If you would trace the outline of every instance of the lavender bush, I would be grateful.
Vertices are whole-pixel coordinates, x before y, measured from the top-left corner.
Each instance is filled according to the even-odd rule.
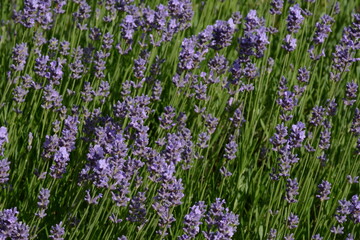
[[[190,239],[226,240],[231,239],[360,239],[360,202],[359,198],[360,152],[360,98],[359,94],[360,28],[359,1],[297,0],[239,1],[157,0],[151,1],[129,0],[0,0],[0,79],[0,239],[83,239],[87,240]]]

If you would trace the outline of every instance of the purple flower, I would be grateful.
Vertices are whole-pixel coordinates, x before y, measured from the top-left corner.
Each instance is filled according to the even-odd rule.
[[[272,150],[277,151],[278,151],[287,143],[287,139],[286,138],[288,134],[287,126],[286,128],[284,124],[284,123],[282,123],[276,126],[276,132],[273,137],[270,138],[270,142],[273,146]]]
[[[289,8],[289,14],[287,18],[287,31],[289,31],[291,33],[297,33],[300,28],[300,26],[302,23],[304,19],[303,15],[302,17],[303,10],[298,6],[300,5],[296,4],[295,5]]]
[[[284,240],[295,240],[294,235],[294,233],[291,233],[291,234],[284,236]]]
[[[274,15],[276,14],[278,15],[282,14],[283,4],[283,0],[272,0],[271,4],[270,2],[271,7],[270,10],[270,14]]]
[[[41,106],[42,108],[49,109],[57,109],[61,107],[62,105],[62,96],[54,89],[52,84],[48,84],[48,85],[44,87],[44,93],[43,97],[42,95],[43,103]]]
[[[229,140],[230,142],[226,144],[225,148],[225,152],[224,157],[229,160],[232,160],[236,158],[236,154],[238,150],[238,144],[237,144],[233,135],[232,134],[229,138]]]
[[[331,187],[331,183],[330,183],[327,181],[323,180],[321,184],[318,185],[318,192],[319,194],[315,196],[321,200],[322,201],[331,199],[327,196],[330,194]]]
[[[310,121],[309,121],[312,125],[317,126],[321,124],[325,121],[325,117],[327,113],[326,109],[324,107],[320,106],[315,106],[312,110],[312,115]]]
[[[181,179],[178,180],[173,177],[163,182],[155,198],[155,202],[152,206],[160,217],[159,224],[160,229],[157,233],[163,236],[167,235],[167,230],[171,225],[172,222],[177,221],[170,212],[170,208],[177,206],[182,204],[181,200],[184,196],[183,191],[184,190]]]
[[[10,168],[10,163],[7,159],[7,158],[0,160],[0,184],[2,184],[8,182],[10,173],[9,174]]]
[[[289,141],[289,145],[293,148],[297,148],[302,146],[302,142],[303,142],[306,136],[305,135],[305,124],[301,122],[297,122],[299,123],[292,125],[291,134],[290,132]]]
[[[241,127],[244,122],[246,122],[246,121],[243,115],[242,108],[240,105],[234,112],[233,117],[230,118],[230,120],[234,126],[234,127],[238,128]]]
[[[304,68],[300,68],[298,71],[297,80],[304,83],[308,83],[310,78],[310,71],[307,70],[306,67],[302,67]]]
[[[210,59],[208,63],[208,67],[213,71],[220,75],[224,73],[225,73],[226,69],[227,71],[228,65],[228,61],[225,56],[221,55],[220,56],[217,52],[216,55],[212,58]]]
[[[159,101],[161,96],[162,90],[163,90],[161,84],[161,82],[157,80],[154,83],[154,85],[152,89],[152,95],[151,99],[155,101]]]
[[[63,226],[62,227],[63,223],[61,221],[58,225],[57,223],[56,225],[51,227],[49,238],[53,240],[64,240],[65,232],[65,230]]]
[[[350,130],[355,136],[359,136],[360,134],[360,109],[358,108],[356,108],[355,111],[354,116]]]
[[[340,226],[334,227],[336,226],[332,226],[330,230],[330,232],[336,234],[336,235],[339,234],[343,234],[344,232],[343,233],[344,227]]]
[[[236,232],[237,227],[238,223],[239,225],[238,216],[228,210],[230,209],[224,207],[225,201],[219,198],[217,198],[215,203],[212,203],[209,210],[206,215],[205,220],[208,226],[207,225],[208,230],[203,232],[204,237],[209,240],[212,239],[219,239],[230,240]]]
[[[64,57],[65,56],[69,55],[70,46],[70,42],[66,41],[61,41],[63,42],[60,42],[61,49],[60,51],[60,55],[61,53]]]
[[[49,201],[50,193],[49,189],[42,188],[39,193],[38,198],[39,201],[37,203],[39,210],[35,215],[39,217],[39,218],[43,218],[47,215],[46,214],[45,212],[48,207]]]
[[[337,209],[335,216],[336,220],[341,224],[347,221],[347,217],[350,213],[351,215],[351,206],[352,206],[351,202],[345,199],[343,200],[338,200],[339,206]]]
[[[66,167],[70,159],[69,156],[69,154],[66,147],[60,147],[58,151],[54,154],[54,162],[52,166],[50,168],[51,173],[49,174],[54,178],[61,178],[66,171]]]
[[[79,19],[80,23],[83,20],[90,18],[91,14],[90,15],[91,11],[92,13],[90,5],[85,1],[81,1],[77,2],[80,4],[78,11],[74,13],[73,14],[74,17]]]
[[[295,50],[297,46],[296,41],[297,43],[297,39],[293,38],[289,33],[283,40],[284,42],[282,46],[286,51],[290,52]]]
[[[354,240],[354,236],[353,235],[349,233],[347,236],[348,237],[344,240]]]
[[[320,44],[323,43],[328,36],[328,35],[331,31],[331,26],[333,22],[334,24],[334,19],[328,15],[326,14],[320,18],[320,22],[317,22],[315,26],[316,26],[316,30],[313,38],[313,42],[316,44]]]
[[[320,236],[320,234],[315,234],[317,235],[313,235],[312,238],[314,240],[323,240],[323,237]]]
[[[343,99],[345,105],[352,106],[356,101],[357,96],[358,86],[355,82],[356,81],[351,81],[353,82],[348,82],[346,85],[346,95],[345,93],[346,98]]]
[[[168,106],[164,108],[164,113],[159,117],[160,125],[161,128],[168,130],[175,126],[177,124],[173,122],[176,115],[175,108],[171,106]]]
[[[275,229],[271,228],[268,234],[267,239],[268,240],[275,240],[277,236],[277,229]]]
[[[7,209],[2,210],[4,211],[0,211],[0,237],[3,239],[14,239],[25,240],[29,238],[29,233],[30,227],[25,224],[26,223],[20,222],[19,223],[17,216],[19,213],[16,207],[15,208]]]
[[[255,56],[259,58],[263,56],[267,46],[269,43],[267,35],[268,29],[264,25],[264,21],[265,22],[263,18],[258,18],[256,10],[250,10],[248,14],[245,19],[245,27],[244,36],[239,39],[240,48],[239,52],[241,59],[245,58],[245,62],[247,57],[251,56]]]
[[[26,43],[19,43],[21,44],[16,44],[16,45],[13,49],[12,55],[13,63],[11,66],[11,70],[12,69],[15,71],[20,71],[24,70],[27,58],[29,54],[28,52],[28,48]]]
[[[94,67],[95,71],[95,76],[98,78],[104,78],[105,76],[104,72],[103,72],[106,68],[106,58],[109,57],[110,54],[109,53],[105,53],[101,50],[96,52],[95,57],[94,63],[95,63]]]
[[[227,21],[217,20],[212,29],[213,30],[212,34],[212,38],[209,46],[215,50],[219,50],[226,47],[230,45],[235,29],[235,25],[232,19],[231,18]]]
[[[94,197],[93,198],[90,194],[90,190],[86,190],[85,193],[86,191],[86,195],[84,199],[87,203],[88,201],[88,204],[93,204],[97,205],[100,198],[101,199],[103,195],[102,193],[101,193]]]
[[[203,201],[200,201],[190,208],[190,213],[184,216],[184,223],[185,227],[183,229],[185,233],[177,239],[181,240],[194,239],[196,236],[200,231],[200,226],[202,223],[201,221],[205,214],[206,210],[206,206]]]
[[[206,132],[203,132],[198,135],[198,141],[197,146],[202,149],[204,149],[208,147],[208,141],[209,141],[211,136]]]
[[[287,220],[287,226],[289,229],[293,229],[298,227],[299,221],[299,217],[296,215],[292,213],[291,212]]]
[[[132,198],[129,205],[129,213],[127,218],[125,219],[131,222],[137,222],[143,225],[144,224],[147,222],[146,216],[147,212],[146,207],[146,199],[145,192],[138,192],[137,195]]]
[[[352,177],[351,175],[347,175],[347,178],[350,184],[359,183],[359,176]]]
[[[212,116],[212,114],[209,114],[205,115],[204,113],[203,117],[205,120],[205,126],[206,126],[209,133],[212,134],[215,132],[217,126],[219,121],[216,117]]]
[[[298,185],[297,178],[293,179],[293,180],[289,178],[288,177],[286,187],[286,191],[285,200],[289,203],[294,203],[298,201],[298,200],[294,198],[296,197],[294,196],[299,195],[298,189],[299,189]]]
[[[190,0],[171,0],[168,2],[168,6],[169,14],[170,16],[178,21],[183,25],[184,25],[183,28],[186,28],[187,23],[191,21],[192,18],[194,13],[192,9],[192,4]]]

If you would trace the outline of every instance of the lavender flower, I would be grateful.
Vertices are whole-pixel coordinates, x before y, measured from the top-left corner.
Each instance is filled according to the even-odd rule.
[[[350,130],[355,136],[359,136],[360,134],[360,109],[358,108],[356,108],[355,111],[354,116]]]
[[[203,115],[203,117],[205,120],[205,126],[206,126],[209,133],[211,134],[215,132],[217,125],[219,121],[218,119],[210,114],[206,114],[208,115]]]
[[[74,17],[79,19],[80,23],[83,20],[90,18],[91,8],[86,1],[79,1],[80,5],[78,11],[74,13],[73,14]]]
[[[347,236],[348,237],[344,240],[354,240],[354,236],[353,235],[349,233]]]
[[[232,19],[231,18],[227,21],[217,20],[215,24],[212,29],[213,30],[212,34],[212,38],[210,43],[210,47],[216,50],[219,50],[226,47],[230,45],[235,29],[235,25]]]
[[[297,178],[293,179],[293,180],[289,178],[288,177],[286,187],[286,191],[285,200],[289,203],[294,203],[298,201],[298,200],[294,198],[296,197],[294,196],[299,195],[298,189],[299,189],[298,185]]]
[[[25,101],[25,98],[29,91],[23,88],[23,86],[18,86],[13,89],[13,94],[14,98],[13,98],[17,103],[21,103]]]
[[[138,192],[137,195],[132,198],[129,205],[129,216],[125,219],[131,222],[137,222],[143,225],[144,224],[147,222],[146,216],[147,212],[145,204],[146,199],[145,194],[144,192]]]
[[[270,142],[273,146],[272,150],[277,151],[278,151],[287,143],[287,139],[286,138],[288,134],[287,126],[286,128],[284,124],[284,123],[282,123],[276,126],[276,132],[273,137],[270,138]]]
[[[289,8],[289,14],[287,18],[287,31],[289,31],[291,33],[297,33],[299,30],[304,18],[302,15],[303,10],[300,8],[298,4],[295,4],[295,5]]]
[[[290,132],[289,141],[289,145],[293,148],[297,148],[302,146],[302,142],[303,142],[306,136],[305,135],[305,124],[301,122],[297,122],[299,123],[292,125],[291,134]]]
[[[271,0],[273,1],[270,4],[271,6],[270,10],[270,14],[275,15],[275,14],[279,15],[282,14],[283,2],[283,0]]]
[[[347,175],[347,178],[350,184],[359,183],[359,176],[352,177],[351,175]]]
[[[339,234],[344,234],[343,229],[344,231],[344,227],[340,226],[334,227],[336,226],[332,226],[330,230],[330,232],[336,234],[336,235]]]
[[[183,27],[183,29],[187,27],[187,23],[191,21],[192,18],[194,13],[192,9],[192,5],[190,0],[171,0],[168,2],[168,6],[169,14],[170,16],[178,21]]]
[[[54,162],[52,166],[50,168],[51,173],[49,174],[54,178],[61,178],[66,171],[66,167],[70,158],[69,159],[69,154],[66,147],[60,147],[58,151],[55,153],[54,158]]]
[[[15,208],[7,209],[2,210],[4,211],[0,211],[0,237],[4,239],[11,238],[9,239],[14,239],[25,240],[29,238],[29,233],[30,227],[25,224],[26,223],[20,222],[19,223],[17,216],[19,213],[16,207]]]
[[[304,68],[300,68],[298,71],[297,80],[304,83],[308,83],[310,78],[310,71],[307,70],[306,67],[302,67]]]
[[[223,55],[219,55],[217,52],[216,55],[212,58],[209,60],[208,65],[209,68],[214,71],[218,74],[220,75],[224,73],[225,73],[226,69],[227,71],[228,65],[228,60]]]
[[[103,72],[106,68],[106,61],[105,59],[111,54],[102,52],[101,50],[96,52],[95,57],[94,63],[95,63],[94,67],[95,71],[95,76],[98,78],[104,78],[105,76],[104,72]]]
[[[343,200],[338,200],[339,206],[337,209],[335,216],[336,220],[341,224],[347,221],[347,216],[352,213],[351,212],[352,203],[350,202],[345,199]]]
[[[60,42],[61,49],[60,51],[60,55],[61,53],[64,57],[65,56],[69,55],[70,46],[70,42],[66,41],[61,41],[63,42]]]
[[[299,217],[296,215],[292,213],[291,212],[287,220],[287,226],[289,229],[293,229],[298,227],[299,221]]]
[[[271,228],[268,234],[267,239],[268,240],[275,240],[277,236],[277,229],[275,229]]]
[[[162,90],[161,82],[157,80],[155,82],[152,90],[153,90],[151,99],[155,101],[159,101],[161,96]]]
[[[175,108],[171,106],[168,106],[164,108],[164,112],[165,111],[159,118],[160,123],[160,127],[167,130],[170,129],[176,125],[176,123],[174,123],[174,119],[176,115],[175,110]]]
[[[208,147],[208,141],[209,141],[211,136],[207,133],[205,132],[203,132],[199,134],[198,137],[198,141],[197,146],[198,144],[199,148],[204,149]]]
[[[282,46],[286,51],[290,52],[295,50],[297,45],[297,43],[296,45],[297,39],[293,38],[289,33],[283,40],[284,42]]]
[[[8,135],[7,128],[3,126],[1,127],[0,128],[0,156],[4,156],[4,144],[7,143],[8,143]]]
[[[201,221],[205,214],[206,210],[206,206],[203,201],[200,201],[190,208],[190,213],[184,216],[184,223],[185,227],[183,229],[185,233],[177,239],[180,239],[178,240],[194,239],[196,236],[200,231],[200,226],[202,223]]]
[[[43,218],[47,215],[46,214],[45,212],[48,207],[49,201],[50,193],[49,189],[42,188],[39,193],[38,198],[39,202],[37,204],[39,209],[40,209],[35,215],[39,217],[39,218]]]
[[[334,19],[328,15],[326,14],[320,18],[320,22],[317,22],[316,25],[316,30],[313,38],[313,42],[316,44],[320,44],[323,43],[328,36],[328,35],[331,31],[331,25],[334,21]]]
[[[323,237],[320,236],[320,234],[315,234],[317,235],[313,235],[312,238],[312,239],[317,240],[323,240]]]
[[[172,207],[182,204],[181,200],[184,196],[183,191],[183,187],[181,179],[178,180],[174,178],[169,179],[169,180],[162,183],[157,195],[155,197],[155,202],[152,206],[160,217],[159,224],[160,229],[157,233],[161,235],[162,237],[167,235],[167,230],[171,225],[172,222],[177,221],[173,216],[170,211],[170,207]]]
[[[317,126],[321,124],[325,121],[325,117],[326,113],[327,113],[325,108],[321,106],[315,106],[312,110],[312,115],[310,121],[311,124],[315,126]]]
[[[87,203],[88,201],[88,204],[93,204],[97,205],[100,198],[101,199],[103,195],[102,193],[101,193],[94,197],[93,198],[90,194],[90,190],[86,190],[85,193],[86,191],[86,195],[84,199]]]
[[[203,231],[204,238],[209,240],[212,239],[219,239],[230,240],[235,233],[239,223],[238,219],[238,215],[233,214],[235,213],[230,212],[228,208],[224,208],[225,200],[217,198],[215,203],[212,203],[209,210],[206,215],[205,220],[208,226],[208,231]],[[214,229],[215,231],[210,231]]]
[[[133,38],[134,33],[137,27],[135,20],[133,15],[126,15],[124,19],[123,19],[121,24],[120,25],[121,29],[121,34],[123,38],[127,43],[131,43]]]
[[[63,223],[61,221],[58,225],[57,223],[56,225],[51,227],[49,238],[53,240],[64,240],[65,232],[65,230],[63,226],[62,227]]]
[[[229,140],[230,142],[226,144],[225,148],[225,152],[224,157],[229,160],[232,160],[236,158],[236,154],[238,149],[238,144],[237,144],[233,135],[232,134],[229,138]]]
[[[358,87],[358,85],[353,81],[346,84],[346,95],[345,93],[346,98],[343,99],[345,105],[351,106],[356,102]]]
[[[263,56],[266,49],[266,47],[269,43],[267,35],[268,29],[264,25],[264,19],[257,17],[257,13],[256,10],[250,10],[248,14],[245,19],[245,26],[244,37],[240,38],[239,41],[240,46],[239,53],[242,59],[253,55],[259,58]]]
[[[134,72],[134,76],[139,79],[145,78],[144,77],[144,73],[146,69],[146,65],[149,54],[145,51],[140,54],[139,58],[135,59],[134,62],[133,70]]]
[[[325,130],[321,132],[319,146],[320,149],[324,150],[329,149],[330,145],[331,133],[329,129],[327,127]]]
[[[0,184],[6,183],[8,182],[10,173],[9,174],[10,168],[10,163],[7,159],[7,158],[0,160]]]
[[[319,194],[315,196],[318,198],[322,201],[330,199],[328,196],[330,193],[331,187],[331,183],[330,183],[327,181],[323,180],[321,184],[318,185],[318,190]]]
[[[28,52],[28,48],[26,43],[19,43],[21,44],[16,44],[16,45],[13,49],[12,55],[13,54],[12,58],[13,60],[13,64],[11,65],[11,69],[13,69],[15,71],[20,71],[24,70],[27,58],[29,54]]]
[[[246,122],[246,120],[245,120],[243,115],[242,108],[240,105],[235,111],[232,118],[230,118],[230,120],[234,126],[234,127],[238,128],[241,127],[244,122]]]
[[[295,240],[294,235],[294,233],[291,233],[291,234],[284,236],[284,240]]]
[[[46,109],[57,109],[61,107],[62,105],[62,96],[54,89],[52,84],[50,84],[44,87],[44,94],[42,98],[43,100],[43,104],[40,106]]]

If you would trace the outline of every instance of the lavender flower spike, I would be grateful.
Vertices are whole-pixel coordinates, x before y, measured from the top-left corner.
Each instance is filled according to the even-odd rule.
[[[53,240],[64,240],[65,230],[63,226],[62,227],[63,223],[61,221],[60,223],[55,225],[56,226],[52,226],[50,231],[51,235],[49,235],[49,238]]]
[[[186,215],[184,219],[184,223],[185,227],[183,229],[185,233],[185,234],[179,237],[178,239],[181,240],[190,239],[194,239],[196,236],[200,231],[200,225],[202,224],[201,220],[204,216],[206,211],[206,206],[203,201],[200,201],[190,208],[191,209],[190,213]]]
[[[323,180],[321,184],[318,185],[318,190],[319,194],[315,196],[318,198],[322,201],[327,200],[329,199],[328,195],[330,194],[331,187],[331,183],[330,183],[327,181]]]

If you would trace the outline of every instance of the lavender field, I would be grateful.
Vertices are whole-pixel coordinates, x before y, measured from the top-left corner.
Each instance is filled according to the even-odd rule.
[[[360,240],[360,93],[360,0],[339,1],[329,0],[261,0],[257,1],[209,0],[0,0],[0,239],[161,240],[185,240],[196,239],[219,240],[312,240]]]

